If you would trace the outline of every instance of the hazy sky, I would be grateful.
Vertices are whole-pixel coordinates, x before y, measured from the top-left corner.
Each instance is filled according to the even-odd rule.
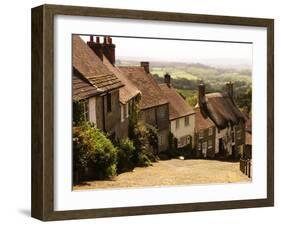
[[[112,37],[113,43],[116,44],[116,59],[120,58],[124,59],[128,58],[141,61],[142,60],[158,61],[171,61],[191,63],[196,63],[194,62],[209,64],[218,66],[244,65],[251,66],[252,62],[252,44],[207,42],[205,41],[165,40],[154,39],[128,38]],[[84,36],[83,39],[88,42],[89,37]]]

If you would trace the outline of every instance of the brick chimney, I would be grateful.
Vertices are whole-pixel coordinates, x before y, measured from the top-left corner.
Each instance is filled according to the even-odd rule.
[[[166,73],[164,76],[164,82],[168,85],[166,86],[171,87],[171,77],[169,73]]]
[[[205,83],[204,85],[203,81],[200,81],[198,88],[198,99],[199,103],[203,101],[204,99],[205,101]]]
[[[229,95],[232,99],[234,94],[233,89],[233,84],[230,80],[230,82],[227,82],[226,85],[226,91],[228,95]]]
[[[98,37],[96,37],[96,43],[94,40],[94,36],[91,35],[90,37],[90,41],[87,42],[87,44],[95,53],[102,61],[103,59],[103,48],[101,43],[100,42],[100,38]]]
[[[149,62],[145,61],[144,63],[144,61],[140,63],[141,67],[143,67],[146,73],[150,73],[149,64]]]
[[[115,44],[112,43],[112,38],[108,36],[105,36],[104,39],[103,46],[102,44],[103,48],[103,53],[107,58],[110,62],[110,63],[114,65],[115,63],[115,46],[116,48]]]

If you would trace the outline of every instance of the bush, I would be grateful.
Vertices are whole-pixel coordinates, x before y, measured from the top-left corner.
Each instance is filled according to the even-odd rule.
[[[132,141],[131,141],[127,138],[123,139],[122,139],[118,145],[117,163],[117,167],[118,173],[124,172],[130,170],[132,170],[134,167],[134,163],[133,158],[134,160],[135,150],[136,150]]]
[[[73,128],[73,151],[74,159],[73,157],[74,165],[73,163],[75,175],[77,172],[81,181],[81,178],[88,179],[105,179],[110,178],[116,174],[117,153],[117,149],[113,145],[109,139],[99,130],[93,127],[92,123],[85,122],[80,124],[80,126]]]
[[[73,108],[73,125],[76,126],[81,123],[87,120],[85,117],[84,113],[85,103],[85,102],[77,100],[73,100],[72,106]]]

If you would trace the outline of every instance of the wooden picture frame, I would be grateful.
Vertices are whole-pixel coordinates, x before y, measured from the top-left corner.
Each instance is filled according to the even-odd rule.
[[[52,5],[43,5],[32,9],[32,117],[32,191],[31,213],[32,217],[45,221],[57,220],[108,217],[151,214],[157,214],[181,212],[244,208],[274,206],[274,19],[269,19],[238,17],[191,14],[115,9]],[[54,15],[87,16],[149,20],[163,21],[184,22],[227,25],[233,25],[263,27],[267,28],[267,198],[263,199],[255,199],[232,201],[227,201],[192,203],[183,203],[163,205],[93,209],[62,211],[54,211],[54,158],[53,148],[54,110],[54,70],[53,72],[54,64]]]

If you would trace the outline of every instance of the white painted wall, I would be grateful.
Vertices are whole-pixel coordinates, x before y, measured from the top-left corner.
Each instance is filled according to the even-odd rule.
[[[97,120],[96,113],[96,97],[93,97],[89,99],[89,121],[95,123],[96,125],[96,118]]]
[[[225,139],[224,139],[227,135],[231,135],[231,128],[229,127],[226,128],[221,130],[220,131],[219,133],[217,127],[216,130],[216,136],[215,143],[216,147],[215,149],[215,153],[218,153],[219,151],[219,139],[222,138],[223,138],[225,142]],[[232,153],[232,143],[230,138],[230,142],[224,147],[227,149],[228,155],[231,155]]]
[[[171,131],[176,138],[179,139],[184,136],[190,135],[191,137],[192,135],[192,145],[194,145],[194,137],[195,119],[195,114],[193,114],[188,116],[189,118],[189,125],[185,126],[185,117],[184,117],[177,119],[178,121],[179,119],[179,126],[180,127],[176,128],[176,120],[174,120],[171,121],[170,124]]]

